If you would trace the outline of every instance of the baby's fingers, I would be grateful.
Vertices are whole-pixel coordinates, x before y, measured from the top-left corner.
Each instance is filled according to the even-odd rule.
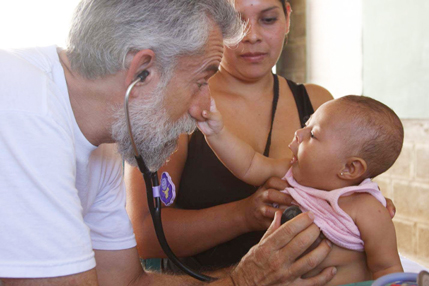
[[[210,111],[213,112],[217,112],[217,109],[215,101],[213,97],[209,98],[211,99],[210,102]]]
[[[203,110],[202,113],[203,118],[207,119],[206,120],[218,122],[218,121],[222,121],[222,117],[220,113],[215,109],[215,111],[211,111]],[[212,109],[211,107],[210,109]]]

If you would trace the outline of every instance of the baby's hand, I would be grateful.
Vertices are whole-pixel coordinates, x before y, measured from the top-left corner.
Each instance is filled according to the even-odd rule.
[[[196,123],[198,127],[205,136],[208,136],[220,133],[224,126],[222,118],[222,116],[218,110],[217,110],[215,102],[213,98],[211,98],[210,109],[210,111],[204,110],[202,112],[202,117],[206,119],[205,121],[200,121]]]

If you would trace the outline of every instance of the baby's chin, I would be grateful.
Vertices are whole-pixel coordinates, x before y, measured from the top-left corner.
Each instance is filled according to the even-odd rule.
[[[310,187],[314,187],[314,182],[312,182],[308,180],[309,176],[309,174],[305,174],[305,172],[301,172],[301,170],[298,164],[299,163],[296,163],[292,165],[292,174],[295,181],[302,186]]]
[[[299,166],[296,161],[293,165],[292,163],[292,175],[295,181],[299,183],[300,185],[302,180],[300,171]]]

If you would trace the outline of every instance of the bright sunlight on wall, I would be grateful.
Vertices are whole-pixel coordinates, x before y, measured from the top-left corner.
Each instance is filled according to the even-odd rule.
[[[307,81],[318,84],[326,88],[332,93],[335,98],[349,94],[362,94],[362,0],[307,0],[307,20],[308,46],[307,71],[308,69]]]
[[[0,2],[0,48],[18,48],[36,46],[45,46],[55,44],[63,46],[67,37],[71,16],[79,0],[24,0],[16,1],[8,0]]]

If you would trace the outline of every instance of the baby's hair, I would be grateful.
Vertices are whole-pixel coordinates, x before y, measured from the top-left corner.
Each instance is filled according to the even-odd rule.
[[[352,150],[356,150],[358,156],[365,160],[367,164],[367,170],[366,177],[373,178],[389,169],[394,164],[400,153],[403,145],[404,133],[401,121],[394,111],[384,104],[374,99],[365,96],[347,95],[336,100],[346,105],[346,115],[352,118],[353,126],[353,138],[359,137],[361,140],[349,140],[350,146]]]

